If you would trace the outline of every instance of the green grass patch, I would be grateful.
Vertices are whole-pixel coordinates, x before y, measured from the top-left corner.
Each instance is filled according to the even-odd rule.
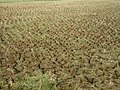
[[[51,85],[52,81],[50,80],[48,75],[47,74],[43,74],[39,71],[35,72],[34,71],[34,75],[30,75],[30,73],[27,77],[26,80],[24,80],[21,78],[17,79],[13,84],[11,88],[13,90],[52,90],[52,86]],[[8,89],[7,85],[8,86],[5,82],[6,81],[0,81],[0,88],[3,90],[7,90]]]

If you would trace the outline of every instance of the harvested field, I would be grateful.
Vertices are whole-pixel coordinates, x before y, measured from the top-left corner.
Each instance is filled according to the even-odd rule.
[[[67,0],[65,1],[51,1],[53,2],[48,1],[36,2],[4,3],[0,3],[0,90],[8,90],[5,86],[9,84],[10,79],[14,83],[20,79],[26,79],[27,75],[34,74],[35,71],[40,70],[43,74],[50,73],[55,81],[51,85],[54,90],[120,90],[120,1],[118,0]],[[4,80],[6,82],[3,84]]]

